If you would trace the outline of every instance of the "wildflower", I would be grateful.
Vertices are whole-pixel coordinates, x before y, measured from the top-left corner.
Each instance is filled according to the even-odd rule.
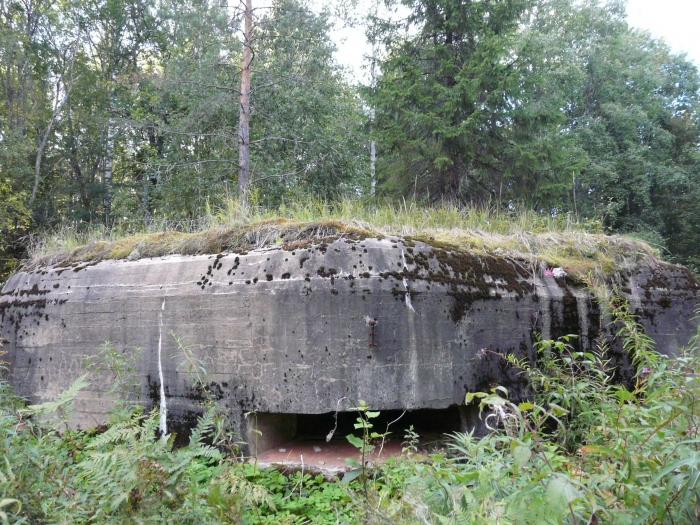
[[[562,268],[558,267],[552,270],[553,276],[556,278],[563,278],[567,276],[567,272]]]
[[[546,268],[543,273],[544,277],[562,278],[566,277],[567,273],[563,268],[559,267],[554,267],[556,268]]]

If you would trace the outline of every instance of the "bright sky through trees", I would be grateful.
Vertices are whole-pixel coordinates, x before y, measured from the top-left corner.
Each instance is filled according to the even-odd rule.
[[[700,67],[700,36],[698,32],[698,20],[700,20],[700,3],[696,0],[629,0],[627,9],[630,25],[647,30],[655,37],[665,39],[674,51],[687,53],[688,57]]]
[[[698,34],[697,23],[700,18],[700,0],[628,0],[627,9],[630,26],[649,31],[653,37],[665,39],[674,51],[687,53],[688,57],[700,67],[700,35]],[[333,32],[333,38],[338,48],[338,60],[344,66],[350,69],[354,78],[365,80],[368,74],[364,68],[364,58],[370,51],[365,38],[363,27],[342,27]],[[372,5],[381,0],[357,0],[357,16],[361,17],[372,9]],[[321,0],[314,0],[318,7],[329,4]]]

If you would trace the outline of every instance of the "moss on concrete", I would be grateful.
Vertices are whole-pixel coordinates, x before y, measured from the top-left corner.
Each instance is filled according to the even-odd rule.
[[[185,255],[216,254],[224,252],[244,253],[254,249],[277,246],[282,248],[293,249],[329,241],[342,237],[359,239],[376,236],[368,230],[336,221],[331,221],[300,223],[280,219],[263,221],[253,224],[228,228],[221,227],[194,233],[176,232],[141,233],[113,240],[97,240],[70,250],[37,257],[27,263],[27,267],[34,268],[47,265],[65,267],[87,262],[126,259],[132,260],[176,254]]]
[[[644,260],[656,257],[656,252],[646,243],[625,237],[570,231],[564,232],[501,234],[478,230],[432,228],[406,235],[397,228],[372,226],[367,224],[332,219],[306,222],[277,218],[229,227],[221,226],[193,233],[170,231],[154,233],[141,233],[110,240],[97,240],[73,249],[35,257],[25,265],[30,269],[42,266],[68,267],[90,262],[125,259],[129,260],[178,254],[184,255],[215,254],[226,252],[245,253],[253,249],[277,247],[291,251],[317,245],[324,246],[338,238],[361,239],[394,236],[403,238],[409,247],[418,242],[428,244],[441,253],[469,254],[516,259],[522,263],[550,267],[561,267],[571,274],[583,276],[593,273],[609,275],[615,272],[633,268]]]

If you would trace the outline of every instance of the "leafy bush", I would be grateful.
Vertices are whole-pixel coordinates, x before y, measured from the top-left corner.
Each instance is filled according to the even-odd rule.
[[[467,395],[467,401],[478,401],[485,422],[494,432],[478,440],[471,433],[454,434],[449,457],[435,457],[400,468],[404,475],[385,486],[377,485],[375,499],[395,515],[407,515],[424,523],[511,523],[516,524],[565,523],[697,523],[700,518],[700,416],[698,412],[700,362],[697,338],[689,352],[672,359],[653,352],[650,341],[626,308],[615,308],[615,317],[620,327],[618,335],[638,368],[632,389],[612,382],[613,372],[603,344],[597,353],[575,351],[569,338],[538,343],[538,361],[536,367],[509,357],[529,379],[535,394],[533,400],[517,404],[509,401],[504,387]],[[382,474],[392,480],[396,465]],[[401,497],[403,502],[398,509],[390,503]]]
[[[213,407],[199,420],[187,446],[173,449],[173,440],[157,439],[158,413],[143,414],[139,409],[123,417],[101,433],[66,431],[62,434],[24,417],[31,413],[49,413],[65,407],[69,398],[78,392],[79,383],[56,402],[26,409],[3,382],[0,386],[0,523],[168,523],[189,524],[336,523],[336,517],[345,515],[345,523],[352,520],[351,504],[347,487],[326,482],[324,477],[298,473],[288,477],[276,471],[266,471],[224,456],[218,446],[226,443],[228,436],[220,434],[217,408]]]

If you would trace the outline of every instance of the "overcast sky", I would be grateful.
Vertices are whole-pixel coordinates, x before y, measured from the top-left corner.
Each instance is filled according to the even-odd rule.
[[[675,52],[683,52],[700,68],[700,0],[628,0],[628,21],[631,26],[649,31],[653,37],[664,39]],[[369,51],[362,28],[340,28],[334,32],[334,38],[338,47],[338,59],[340,63],[350,69],[356,79],[366,79],[367,74],[363,69],[363,58]],[[376,0],[358,0],[358,11],[368,11]],[[326,3],[321,0],[313,0],[317,5]]]
[[[655,37],[664,39],[675,52],[686,52],[689,59],[693,60],[696,65],[700,68],[700,0],[628,0],[628,21],[631,26],[647,30]]]

